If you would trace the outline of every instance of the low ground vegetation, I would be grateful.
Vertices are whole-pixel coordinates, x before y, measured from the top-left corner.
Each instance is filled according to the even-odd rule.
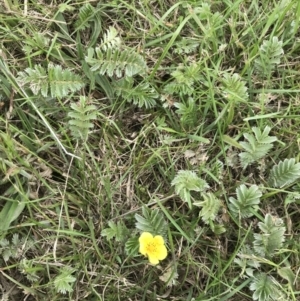
[[[264,1],[255,0],[187,1],[116,0],[96,1],[34,0],[30,1],[2,0],[0,7],[0,292],[0,301],[99,300],[103,301],[128,300],[243,301],[300,300],[299,230],[300,170],[299,155],[300,101],[299,96],[300,2],[296,0]]]

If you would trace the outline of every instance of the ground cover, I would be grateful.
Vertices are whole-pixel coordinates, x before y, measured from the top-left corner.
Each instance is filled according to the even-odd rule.
[[[218,1],[163,1],[139,0],[83,1],[3,0],[0,5],[0,294],[0,300],[106,300],[187,300],[192,301],[299,300],[299,201],[300,197],[299,128],[299,92],[300,4],[297,0],[265,1],[230,0]]]

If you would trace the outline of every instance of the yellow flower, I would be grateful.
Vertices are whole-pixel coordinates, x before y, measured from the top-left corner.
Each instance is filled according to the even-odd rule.
[[[140,245],[139,252],[145,256],[148,256],[148,258],[151,264],[155,265],[159,263],[159,260],[164,260],[167,256],[167,250],[164,244],[164,240],[162,236],[158,235],[153,237],[152,233],[147,232],[143,232],[140,237],[139,240]]]

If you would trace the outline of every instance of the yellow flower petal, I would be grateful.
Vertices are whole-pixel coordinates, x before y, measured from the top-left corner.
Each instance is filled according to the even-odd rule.
[[[143,232],[140,237],[139,240],[140,243],[147,243],[152,241],[153,239],[153,235],[151,233],[147,232]]]
[[[155,256],[149,256],[148,258],[150,263],[154,265],[156,265],[160,262],[159,261]]]
[[[151,233],[147,232],[143,232],[139,239],[140,246],[139,251],[142,255],[146,256],[147,254],[147,247],[149,243],[153,240],[153,235]]]
[[[153,236],[152,234],[148,232],[143,232],[145,233],[142,233],[139,239],[140,246],[139,248],[139,252],[144,255],[147,256],[151,264],[155,265],[159,263],[159,260],[164,260],[167,256],[167,250],[164,244],[164,240],[162,236],[158,235],[154,237]]]
[[[157,257],[160,261],[161,260],[165,259],[167,256],[167,250],[165,246],[163,245],[161,246],[160,246],[158,251],[157,254],[158,252]]]
[[[162,236],[158,235],[153,238],[154,242],[158,245],[164,245],[164,240]]]

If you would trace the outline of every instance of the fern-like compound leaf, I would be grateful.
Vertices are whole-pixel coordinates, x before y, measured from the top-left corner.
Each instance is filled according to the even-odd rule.
[[[125,244],[125,251],[128,256],[134,256],[138,254],[139,244],[139,242],[138,237],[130,237]]]
[[[187,66],[178,66],[176,70],[171,73],[171,74],[174,79],[173,81],[167,84],[164,88],[164,93],[169,94],[178,94],[181,96],[192,95],[194,91],[194,84],[196,81],[200,81],[201,77],[201,73],[199,71],[201,66],[195,63],[194,63]]]
[[[119,49],[122,43],[122,42],[119,36],[118,35],[118,31],[113,27],[109,27],[109,28],[105,34],[104,34],[100,44],[99,47],[101,49],[104,51],[106,51],[109,49],[113,50],[115,49]]]
[[[290,184],[294,182],[298,179],[300,178],[300,163],[296,163],[295,158],[290,158],[292,159],[286,159],[283,161],[281,161],[276,165],[272,168],[269,179],[270,184],[276,187],[282,187]]]
[[[192,53],[196,51],[200,44],[199,41],[189,38],[185,38],[183,37],[178,43],[173,46],[175,46],[174,53],[181,54],[188,54]]]
[[[91,25],[91,20],[92,22],[94,18],[96,13],[95,9],[91,4],[87,3],[80,8],[77,20],[75,23],[76,29],[82,29],[89,28]]]
[[[33,260],[28,260],[24,258],[20,261],[19,267],[19,271],[20,270],[22,274],[25,274],[27,279],[31,282],[35,282],[39,280],[40,278],[38,274],[38,272],[44,270],[41,266],[36,265]]]
[[[23,47],[23,51],[28,55],[35,50],[41,50],[48,51],[49,46],[50,42],[50,38],[49,38],[43,33],[39,32],[35,32],[34,34],[27,39],[25,40],[25,44]]]
[[[29,84],[29,87],[36,96],[40,91],[43,97],[49,96],[48,95],[48,84],[49,82],[47,73],[45,69],[40,65],[35,65],[34,68],[26,68],[24,72],[20,72],[18,73],[18,77],[17,79],[20,85],[23,86]]]
[[[160,96],[159,95],[154,88],[150,86],[148,82],[141,83],[135,86],[134,87],[134,82],[133,78],[129,77],[125,77],[114,83],[115,92],[117,96],[121,97],[127,101],[132,103],[136,105],[141,108],[143,107],[148,108],[154,107],[156,103],[156,99]]]
[[[157,209],[152,210],[144,206],[142,210],[143,215],[135,214],[136,224],[136,228],[144,232],[149,232],[153,234],[154,235],[160,235],[166,238],[167,228],[167,224],[162,213]]]
[[[146,62],[142,56],[135,52],[131,50],[125,49],[113,49],[109,48],[105,51],[98,47],[94,49],[90,48],[88,51],[88,56],[86,56],[85,60],[91,67],[91,71],[95,72],[96,71],[102,75],[106,74],[110,77],[115,76],[120,77],[123,75],[130,77],[139,74],[143,74],[147,71],[147,67]]]
[[[65,97],[71,92],[75,92],[81,89],[84,85],[83,81],[79,75],[74,73],[70,70],[68,69],[64,69],[64,71],[60,65],[55,65],[49,64],[48,67],[48,72],[51,94],[52,97],[58,97],[60,98]]]
[[[175,102],[174,105],[178,110],[175,112],[180,115],[180,119],[183,125],[192,126],[197,122],[198,118],[197,114],[197,110],[195,102],[193,98],[191,97],[189,97],[187,102],[185,103],[181,103]]]
[[[190,191],[194,191],[201,192],[209,188],[209,186],[206,181],[198,177],[196,173],[192,171],[186,170],[182,170],[177,173],[177,174],[171,183],[172,186],[175,186],[175,192],[180,196],[183,201],[188,203],[190,208],[192,207],[190,196]]]
[[[259,255],[263,256],[272,257],[276,249],[280,249],[282,246],[285,239],[284,233],[286,229],[282,226],[283,222],[282,219],[274,217],[269,214],[266,214],[264,222],[260,222],[258,225],[262,233],[253,234],[255,239],[253,245],[254,245],[254,249]]]
[[[75,270],[69,267],[63,267],[60,271],[59,275],[54,279],[54,286],[57,292],[64,294],[72,292],[73,290],[72,286],[76,279],[72,274]]]
[[[202,196],[204,200],[199,202],[194,202],[193,205],[202,207],[201,211],[200,211],[199,215],[206,224],[209,224],[210,221],[214,221],[217,214],[221,206],[221,202],[218,198],[217,199],[213,193],[203,193]]]
[[[269,136],[269,131],[270,133],[271,128],[267,126],[262,133],[258,127],[253,127],[252,130],[254,134],[244,133],[244,138],[248,141],[242,141],[238,143],[244,148],[245,152],[241,152],[239,155],[241,164],[245,169],[249,164],[256,162],[266,156],[273,146],[272,142],[276,141],[278,139],[273,136]]]
[[[243,245],[241,248],[240,252],[238,253],[236,259],[235,257],[234,262],[238,264],[241,268],[247,272],[246,269],[252,269],[250,270],[258,269],[260,266],[260,262],[255,258],[253,250],[251,249],[249,245]]]
[[[26,239],[25,237],[19,238],[19,234],[15,233],[12,238],[10,243],[6,238],[0,240],[0,253],[3,257],[4,261],[8,261],[11,257],[16,258],[20,258],[24,252],[25,252],[29,249],[34,249],[34,245],[32,240],[28,238]]]
[[[260,198],[262,195],[262,193],[256,185],[253,185],[248,188],[243,184],[241,186],[236,189],[237,199],[230,197],[229,199],[230,205],[229,203],[229,208],[231,212],[234,216],[240,216],[241,218],[245,218],[253,216],[253,211],[257,211],[259,208]]]
[[[211,171],[212,173],[217,179],[222,180],[224,175],[224,163],[222,161],[218,160],[217,160],[213,162],[211,167]]]
[[[246,82],[242,80],[239,74],[235,73],[232,75],[228,73],[223,74],[223,79],[222,83],[223,87],[222,89],[224,97],[229,100],[234,101],[238,101],[247,102],[249,97],[247,92],[248,88],[246,86]]]
[[[74,138],[79,139],[83,139],[81,140],[86,141],[88,137],[89,132],[94,126],[93,122],[91,121],[97,118],[97,108],[93,105],[88,105],[87,102],[87,98],[83,96],[80,96],[80,100],[78,104],[72,103],[71,106],[72,111],[67,114],[71,118],[68,123],[72,134]]]
[[[124,239],[126,232],[127,234],[127,229],[125,225],[121,222],[114,223],[113,221],[109,221],[108,224],[109,227],[102,230],[101,232],[101,236],[106,237],[107,240],[111,240],[113,237],[118,242],[122,241]]]
[[[29,84],[29,87],[35,95],[40,94],[45,97],[49,96],[49,86],[50,88],[50,95],[53,97],[57,97],[61,98],[67,96],[71,92],[75,92],[81,89],[85,85],[80,76],[74,73],[68,69],[64,69],[59,65],[55,65],[49,64],[47,72],[41,65],[35,65],[34,68],[26,68],[24,72],[19,72],[17,80],[20,85],[24,86]]]
[[[259,128],[255,127],[253,127],[252,130],[254,132],[256,139],[257,142],[263,144],[269,144],[274,142],[277,141],[277,137],[273,136],[269,136],[270,130],[271,132],[271,127],[267,126],[266,126],[262,133]]]
[[[273,37],[272,39],[268,40],[264,40],[263,43],[259,49],[260,53],[259,51],[260,56],[255,60],[255,68],[260,75],[267,76],[271,74],[275,67],[279,64],[284,52],[282,46],[282,41],[278,41],[278,37]]]
[[[274,301],[279,299],[282,294],[281,293],[273,278],[269,276],[265,273],[262,273],[257,275],[253,278],[252,284],[251,282],[250,286],[250,290],[254,291],[253,296],[253,300],[264,301]]]

